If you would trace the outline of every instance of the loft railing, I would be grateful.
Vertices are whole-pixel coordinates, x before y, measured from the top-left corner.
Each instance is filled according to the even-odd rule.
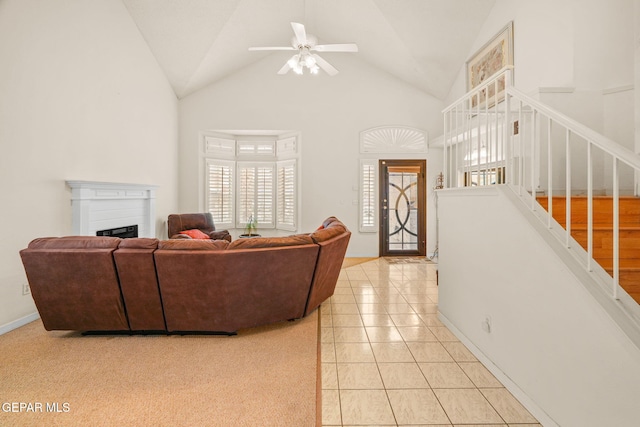
[[[446,188],[507,184],[550,229],[558,228],[553,217],[553,196],[567,196],[563,230],[553,230],[568,250],[578,244],[573,238],[572,196],[581,195],[587,199],[586,226],[586,255],[582,261],[587,271],[592,272],[596,264],[594,257],[594,197],[605,195],[612,197],[612,263],[610,285],[610,295],[617,300],[620,295],[620,195],[635,193],[635,177],[640,176],[640,157],[628,149],[526,95],[512,86],[512,69],[504,68],[492,78],[463,96],[444,111],[444,183]],[[538,202],[541,197],[546,198],[547,208],[546,212]]]
[[[492,78],[472,90],[444,110],[444,172],[446,188],[504,183],[505,175],[500,172],[505,170],[507,157],[506,112],[504,98],[505,89],[511,85],[511,69],[505,67]]]

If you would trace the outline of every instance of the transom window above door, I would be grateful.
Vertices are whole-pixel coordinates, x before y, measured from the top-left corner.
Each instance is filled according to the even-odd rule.
[[[378,181],[378,161],[383,158],[425,159],[428,148],[428,136],[426,131],[406,126],[378,126],[360,132],[360,151],[361,157],[359,161],[359,231],[363,233],[378,233],[380,224],[378,218],[378,198],[379,194]]]

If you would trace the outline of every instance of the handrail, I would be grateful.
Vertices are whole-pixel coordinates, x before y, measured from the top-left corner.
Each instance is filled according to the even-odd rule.
[[[512,86],[506,88],[510,95],[523,101],[545,115],[552,118],[554,122],[559,124],[566,128],[571,129],[572,133],[580,136],[584,139],[590,141],[604,151],[618,158],[629,166],[640,169],[640,156],[627,148],[602,135],[590,128],[534,99]]]
[[[633,169],[634,173],[624,176],[628,181],[640,176],[640,155],[513,87],[512,82],[512,67],[504,67],[491,78],[469,92],[444,109],[443,162],[444,183],[446,188],[491,185],[506,183],[550,229],[558,227],[553,218],[553,192],[564,193],[566,197],[565,226],[556,236],[569,251],[575,251],[577,243],[572,236],[572,194],[586,192],[587,202],[586,224],[587,241],[585,247],[583,265],[589,273],[597,270],[594,255],[594,193],[599,190],[612,193],[612,271],[608,280],[604,268],[599,268],[600,284],[610,280],[610,296],[617,300],[625,292],[620,292],[620,193],[622,184],[629,189],[635,188],[635,182],[624,182],[619,168],[624,164]],[[537,200],[541,193],[547,200],[548,209],[545,213]],[[576,164],[584,159],[576,154],[575,146],[583,146],[582,155],[586,152],[586,163]],[[601,188],[594,188],[594,178],[597,174]],[[604,164],[609,156],[612,162],[610,168]],[[581,174],[582,170],[586,170],[586,177]],[[611,179],[607,185],[606,177]]]

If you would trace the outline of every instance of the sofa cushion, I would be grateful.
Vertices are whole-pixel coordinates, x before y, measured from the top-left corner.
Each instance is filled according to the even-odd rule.
[[[347,232],[345,225],[335,217],[330,217],[323,222],[323,228],[317,230],[310,234],[310,236],[315,243],[323,242],[329,240],[342,234]]]
[[[214,231],[208,232],[209,238],[214,239],[226,240],[229,242],[233,241],[231,236],[227,230],[223,230],[221,231]]]
[[[325,229],[314,232],[311,236],[320,248],[313,280],[305,311],[305,316],[314,310],[324,301],[333,295],[340,272],[341,267],[351,235],[350,232],[340,221],[334,220]]]
[[[226,240],[214,240],[206,239],[208,240],[194,239],[171,239],[158,242],[158,250],[207,250],[212,251],[225,250],[229,244]]]
[[[92,236],[68,236],[36,239],[31,242],[28,248],[19,252],[21,256],[30,287],[32,296],[46,330],[114,331],[129,330],[113,255],[122,239],[114,237]]]
[[[184,230],[179,232],[178,234],[186,235],[193,239],[210,239],[209,235],[198,229],[191,229],[189,230]]]
[[[191,239],[191,237],[185,234],[175,234],[171,236],[170,235],[170,239]]]
[[[130,329],[137,331],[159,331],[166,330],[162,306],[162,301],[159,291],[154,256],[159,241],[154,238],[128,238],[122,240],[117,250],[113,253],[122,295],[126,309]]]
[[[29,249],[112,249],[116,249],[121,242],[122,239],[115,237],[91,236],[67,236],[63,237],[57,237],[37,238],[30,242],[28,246]]]
[[[322,224],[322,228],[327,228],[332,224],[335,222],[342,224],[340,220],[338,220],[335,216],[331,216],[324,220]]]
[[[241,238],[234,241],[228,246],[228,250],[239,249],[266,248],[273,247],[294,246],[310,244],[314,243],[312,239],[307,235],[292,235],[294,236],[278,237],[263,237]]]
[[[158,247],[158,239],[154,238],[128,238],[126,239],[122,239],[118,247],[120,249],[142,249],[153,250]]]

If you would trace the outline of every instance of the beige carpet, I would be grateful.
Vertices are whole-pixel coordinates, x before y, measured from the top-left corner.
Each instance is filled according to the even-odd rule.
[[[241,330],[237,336],[82,336],[78,333],[46,332],[39,320],[0,337],[0,426],[292,426],[315,426],[317,421],[316,395],[318,364],[318,311],[303,319],[254,329]],[[35,412],[11,412],[11,402],[30,404]]]

